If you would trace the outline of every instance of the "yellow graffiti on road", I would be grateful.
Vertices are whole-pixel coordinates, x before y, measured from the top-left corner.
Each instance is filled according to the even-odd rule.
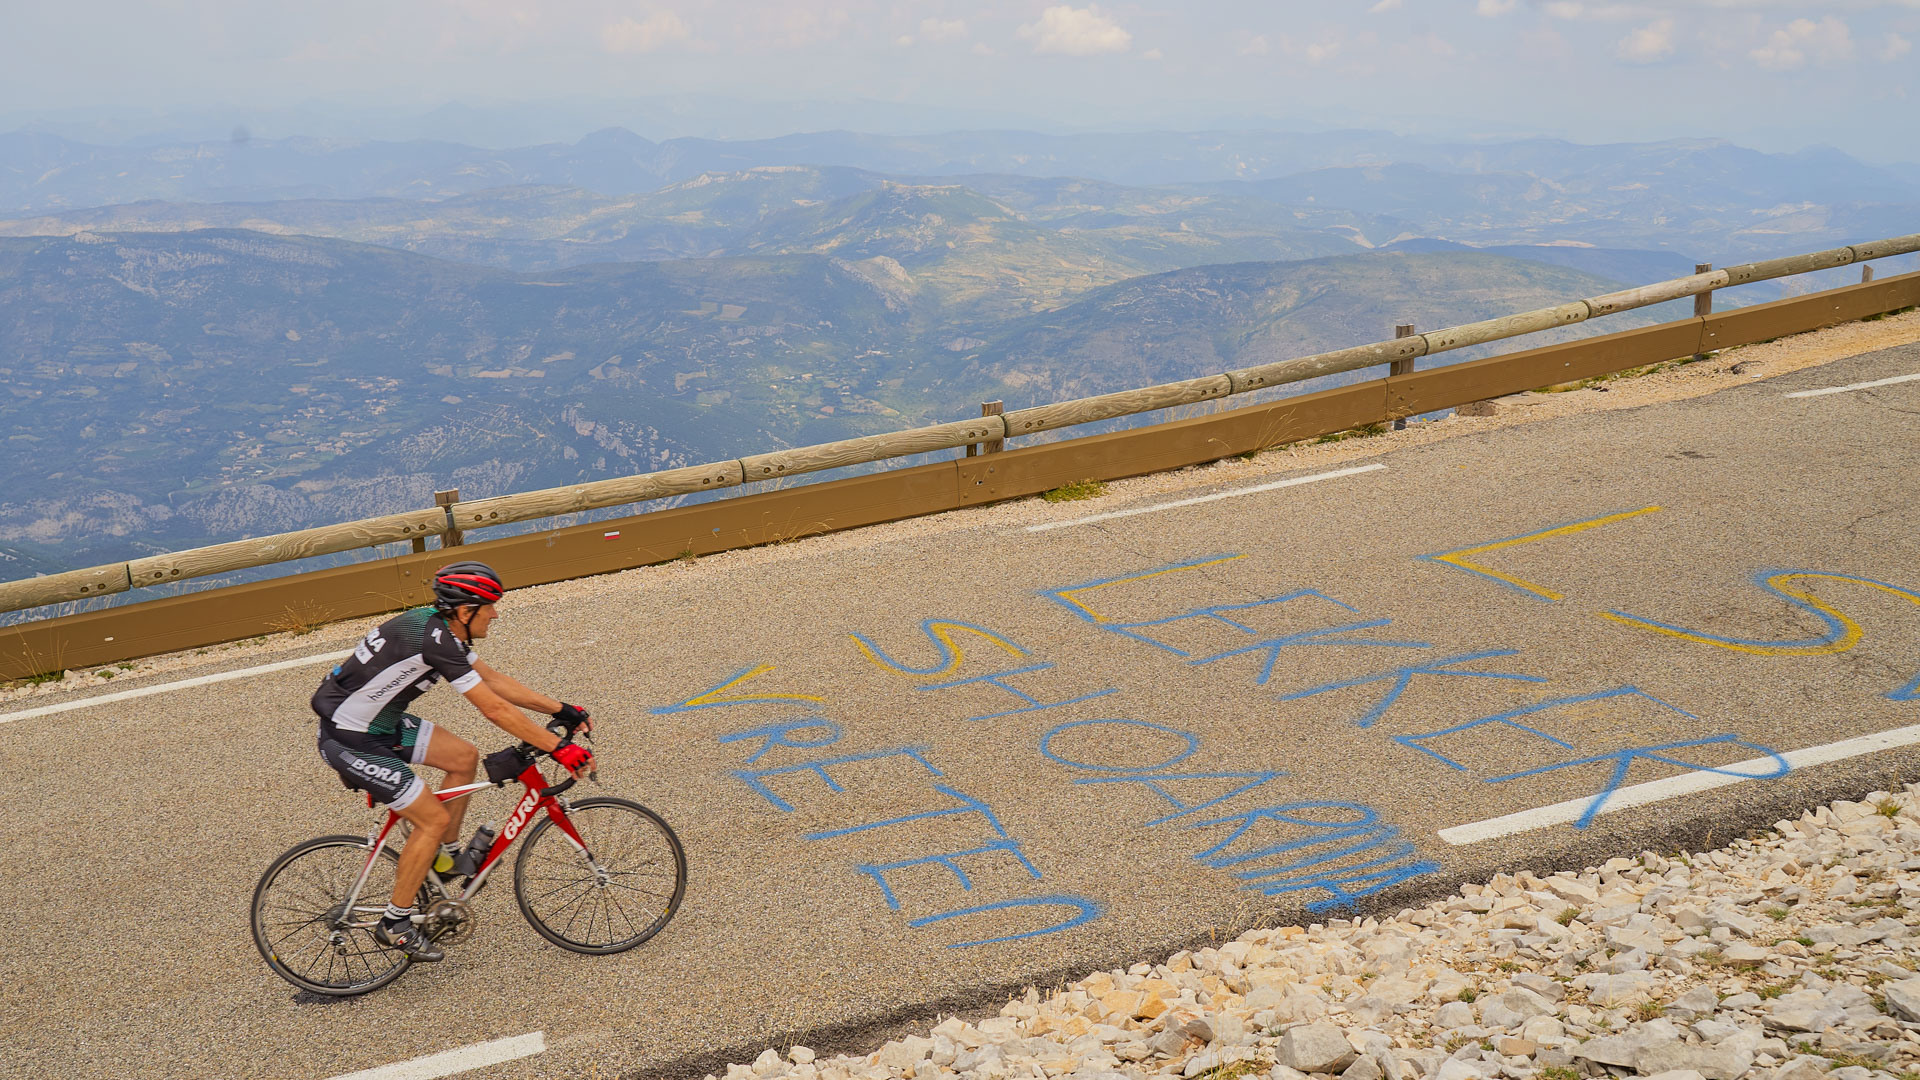
[[[1816,616],[1826,625],[1826,633],[1799,640],[1753,640],[1732,638],[1689,629],[1617,611],[1601,613],[1602,617],[1626,625],[1717,648],[1768,656],[1835,654],[1852,649],[1861,639],[1863,632],[1856,620],[1804,590],[1785,586],[1785,582],[1800,580],[1825,580],[1858,584],[1920,604],[1920,593],[1896,586],[1856,576],[1829,572],[1781,571],[1760,574],[1755,578],[1758,586],[1780,597],[1793,606]]]
[[[1660,506],[1647,507],[1566,524],[1482,545],[1421,556],[1425,560],[1443,563],[1490,580],[1547,602],[1563,600],[1563,594],[1536,583],[1469,561],[1467,556],[1476,556],[1541,540],[1569,535],[1658,511]]]
[[[1181,564],[1131,576],[1109,579],[1069,589],[1058,590],[1048,594],[1062,603],[1083,613],[1088,620],[1097,624],[1105,624],[1113,621],[1093,610],[1086,602],[1076,599],[1077,594],[1082,594],[1179,572],[1189,571],[1225,563],[1246,557],[1243,553]]]
[[[827,698],[814,695],[776,693],[723,696],[727,691],[775,670],[773,664],[760,664],[741,670],[721,683],[698,695],[674,705],[658,707],[651,711],[656,714],[669,714],[700,709],[752,704],[784,702],[800,702],[823,705]]]
[[[1027,650],[986,628],[958,621],[929,619],[922,622],[921,630],[939,651],[940,657],[932,666],[917,668],[894,659],[864,635],[852,632],[848,636],[868,661],[889,672],[923,677],[942,676],[956,671],[965,660],[965,650],[953,639],[954,632],[962,632],[980,638],[1012,655],[1025,657]]]

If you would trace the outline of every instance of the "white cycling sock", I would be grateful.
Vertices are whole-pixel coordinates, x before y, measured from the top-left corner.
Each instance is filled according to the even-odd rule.
[[[414,913],[414,908],[410,906],[405,908],[399,907],[390,903],[385,910],[385,921],[393,922],[409,921]]]

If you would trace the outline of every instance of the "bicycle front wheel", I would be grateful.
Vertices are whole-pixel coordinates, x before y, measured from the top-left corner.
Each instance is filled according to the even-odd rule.
[[[340,997],[363,994],[389,984],[412,963],[403,953],[383,947],[371,936],[394,887],[398,854],[387,846],[349,908],[348,894],[367,861],[370,847],[365,837],[335,834],[300,843],[276,859],[258,882],[251,909],[252,932],[257,948],[272,970],[293,985],[316,994]]]
[[[591,954],[615,953],[636,947],[659,932],[679,909],[686,888],[687,864],[681,842],[661,816],[632,800],[598,796],[571,803],[566,812],[587,849],[583,850],[549,818],[542,818],[529,833],[514,867],[515,890],[523,915],[546,940],[572,951]]]

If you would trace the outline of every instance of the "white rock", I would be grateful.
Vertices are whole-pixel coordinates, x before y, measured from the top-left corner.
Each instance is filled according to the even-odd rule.
[[[1537,1016],[1524,1023],[1518,1033],[1521,1038],[1543,1045],[1560,1042],[1565,1036],[1565,1028],[1561,1020],[1552,1016]]]
[[[1810,1055],[1799,1055],[1778,1066],[1772,1074],[1771,1080],[1821,1080],[1826,1074],[1829,1064],[1827,1059]]]
[[[1707,1080],[1735,1080],[1751,1068],[1755,1055],[1748,1049],[1737,1045],[1695,1046],[1675,1041],[1661,1040],[1643,1048],[1634,1060],[1634,1067],[1642,1074],[1677,1071],[1688,1071],[1700,1074]]]
[[[1612,1008],[1635,1004],[1648,998],[1655,984],[1655,977],[1648,972],[1634,971],[1614,974],[1591,973],[1577,977],[1571,985],[1587,991],[1590,1000],[1603,1007]]]
[[[1218,1067],[1222,1064],[1220,1051],[1208,1050],[1194,1055],[1188,1059],[1182,1071],[1182,1075],[1189,1078]]]
[[[1565,875],[1556,875],[1547,879],[1545,883],[1548,891],[1566,902],[1571,906],[1584,907],[1596,905],[1599,901],[1598,892],[1591,886]]]
[[[1765,1014],[1768,1026],[1802,1032],[1819,1032],[1847,1020],[1846,1012],[1832,1003],[1826,994],[1813,990],[1802,990],[1787,994],[1772,1001]]]
[[[1382,1080],[1384,1074],[1381,1065],[1371,1056],[1362,1055],[1357,1057],[1340,1075],[1341,1080]]]
[[[1457,1000],[1461,992],[1471,987],[1472,983],[1467,976],[1457,971],[1447,970],[1438,973],[1426,992],[1428,999],[1437,1002],[1445,1002]]]
[[[1526,989],[1549,1001],[1556,1002],[1565,1001],[1566,989],[1564,985],[1543,975],[1529,972],[1523,972],[1513,976],[1512,981],[1513,985]]]
[[[1500,994],[1481,998],[1475,1004],[1479,1006],[1481,1023],[1488,1027],[1517,1031],[1527,1020],[1540,1016],[1550,1015],[1555,1011],[1551,1003],[1526,988],[1515,988]]]
[[[1901,981],[1884,984],[1880,989],[1889,1008],[1894,1015],[1911,1022],[1920,1022],[1920,978],[1908,978]]]
[[[1278,1063],[1303,1072],[1336,1073],[1342,1071],[1355,1060],[1356,1052],[1341,1029],[1331,1024],[1315,1023],[1290,1028],[1281,1035],[1277,1048]]]
[[[880,1050],[876,1064],[880,1067],[903,1070],[919,1065],[926,1060],[933,1045],[932,1040],[917,1036],[908,1036],[897,1042],[887,1044]]]
[[[1489,1074],[1483,1067],[1476,1063],[1471,1063],[1450,1057],[1441,1063],[1438,1069],[1433,1075],[1433,1080],[1486,1080]]]

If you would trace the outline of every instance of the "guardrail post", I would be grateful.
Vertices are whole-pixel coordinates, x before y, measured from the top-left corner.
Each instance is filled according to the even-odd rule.
[[[969,444],[968,455],[972,457],[977,445],[982,453],[996,453],[1004,450],[1004,439],[991,439],[979,444]],[[982,402],[981,409],[981,416],[1000,415],[1004,412],[1003,401]]]
[[[450,509],[447,513],[447,528],[440,536],[440,548],[464,545],[463,533],[454,525]],[[436,505],[449,508],[460,500],[459,488],[441,491],[436,491],[434,496]],[[424,550],[424,539],[416,541],[416,551]]]
[[[1871,264],[1861,266],[1862,272],[1861,283],[1866,284],[1871,283],[1874,279],[1874,269]]]
[[[1392,361],[1390,365],[1390,376],[1396,376],[1410,374],[1415,370],[1415,361],[1410,359]],[[1416,333],[1416,326],[1412,324],[1398,324],[1395,328],[1395,338],[1400,339],[1412,336]],[[1405,417],[1394,419],[1392,426],[1394,430],[1404,430],[1408,424]]]
[[[1713,291],[1709,290],[1695,295],[1694,301],[1694,318],[1704,318],[1711,315],[1713,310]],[[1695,267],[1695,274],[1703,274],[1711,272],[1713,268],[1712,263],[1697,263]],[[1706,359],[1706,353],[1695,353],[1692,360],[1698,361]]]

